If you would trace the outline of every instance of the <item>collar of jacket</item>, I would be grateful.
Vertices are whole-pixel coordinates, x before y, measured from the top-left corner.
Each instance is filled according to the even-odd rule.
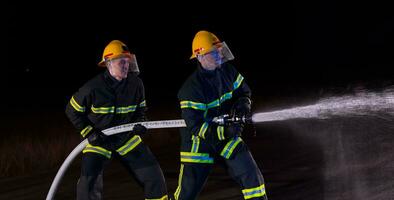
[[[110,87],[115,89],[116,88],[120,85],[125,82],[125,79],[124,79],[120,81],[119,81],[112,76],[108,70],[107,69],[104,73],[104,78],[108,85],[109,87],[110,85]]]
[[[220,71],[222,66],[217,67],[215,70],[207,70],[202,67],[201,64],[198,64],[198,72],[202,75],[206,77],[212,77],[216,76],[217,72],[218,74],[219,72]]]

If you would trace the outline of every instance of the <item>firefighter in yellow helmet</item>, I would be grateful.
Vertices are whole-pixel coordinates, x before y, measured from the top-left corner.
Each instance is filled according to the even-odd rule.
[[[197,69],[185,82],[178,93],[182,115],[186,123],[187,127],[181,130],[181,150],[180,154],[181,164],[178,186],[174,195],[176,200],[193,200],[197,198],[205,183],[214,163],[219,160],[224,162],[232,178],[240,185],[244,199],[267,199],[263,176],[241,136],[244,125],[242,121],[238,123],[232,122],[221,123],[215,119],[231,116],[243,119],[249,116],[251,111],[251,91],[241,74],[228,61],[235,59],[225,42],[220,41],[213,33],[206,31],[199,31],[195,36],[192,43],[192,54],[191,59],[197,59]]]
[[[98,200],[102,199],[103,182],[103,172],[104,168],[112,158],[118,158],[120,161],[143,188],[145,193],[145,199],[157,199],[164,200],[168,199],[164,177],[161,169],[155,157],[147,146],[143,142],[141,136],[146,133],[147,129],[140,124],[136,125],[132,131],[110,136],[103,134],[100,130],[123,124],[135,122],[144,121],[146,108],[144,85],[142,81],[138,76],[139,71],[135,55],[131,53],[125,44],[118,40],[112,40],[105,48],[103,54],[102,59],[98,65],[102,67],[107,67],[106,71],[96,76],[81,87],[71,98],[66,108],[66,114],[80,134],[82,138],[87,138],[89,143],[83,151],[81,175],[77,185],[77,200]]]

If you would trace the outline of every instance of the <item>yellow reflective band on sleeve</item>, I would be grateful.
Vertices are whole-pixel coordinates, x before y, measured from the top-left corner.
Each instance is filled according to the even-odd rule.
[[[181,101],[180,103],[181,109],[190,108],[198,110],[206,110],[207,108],[206,104],[197,102],[189,101]]]
[[[240,87],[241,84],[244,79],[244,77],[240,74],[239,73],[236,80],[233,84],[233,90],[234,90]]]
[[[224,134],[224,126],[218,126],[217,129],[217,135],[219,140],[224,140],[225,139]]]
[[[191,152],[196,153],[197,153],[199,148],[200,142],[200,138],[197,136],[192,135],[192,139],[193,143],[192,145]]]
[[[265,185],[263,184],[259,186],[254,188],[246,189],[242,190],[242,192],[244,196],[245,199],[249,199],[259,197],[263,197],[266,193],[265,189]]]
[[[71,106],[77,111],[80,112],[85,112],[85,107],[82,106],[78,104],[74,98],[73,96],[70,101]]]
[[[227,143],[221,152],[221,154],[220,155],[227,159],[229,159],[233,152],[236,147],[242,140],[240,137],[237,137],[233,139]]]
[[[103,148],[98,146],[94,146],[90,144],[87,144],[87,145],[82,152],[85,153],[89,152],[94,153],[96,153],[104,156],[108,158],[109,160],[111,157],[112,152],[107,150]]]
[[[183,175],[184,164],[181,164],[179,176],[178,181],[178,186],[174,194],[174,196],[175,200],[178,200],[179,198],[179,193],[180,195],[182,181]]]
[[[206,122],[204,122],[201,127],[199,131],[198,136],[204,139],[205,139],[205,134],[208,128],[208,123]]]
[[[115,108],[114,106],[110,107],[101,107],[95,108],[92,104],[91,108],[92,112],[98,114],[104,114],[113,113],[115,112]]]
[[[181,162],[196,163],[212,163],[214,162],[213,158],[210,157],[208,153],[201,153],[185,152],[181,152]]]
[[[83,129],[80,133],[81,134],[84,139],[85,137],[93,128],[93,127],[89,125]]]
[[[169,200],[168,197],[168,195],[166,195],[160,198],[148,199],[144,199],[147,200]]]
[[[116,150],[119,154],[123,156],[125,155],[132,150],[139,144],[142,142],[142,138],[141,140],[140,136],[136,135],[134,136],[124,145],[117,150]]]
[[[119,114],[126,114],[124,113],[134,112],[136,110],[137,106],[138,105],[133,105],[125,107],[120,107],[116,108],[116,113]]]
[[[139,105],[139,107],[146,107],[146,100],[143,100]]]

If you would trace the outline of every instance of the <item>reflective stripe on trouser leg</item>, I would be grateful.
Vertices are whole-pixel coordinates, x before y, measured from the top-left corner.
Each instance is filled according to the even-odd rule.
[[[251,154],[245,147],[239,151],[235,152],[233,158],[225,161],[228,166],[228,170],[233,179],[235,179],[242,189],[243,194],[245,199],[267,199],[266,191],[265,190],[264,179],[259,168],[258,167]]]
[[[147,200],[168,200],[168,198],[169,200],[168,195],[164,195],[164,196],[160,198],[150,199],[144,199]]]
[[[137,135],[134,136],[125,143],[127,144],[125,144],[116,150],[122,157],[139,145],[142,141],[141,137]]]
[[[85,154],[86,153],[91,152],[89,153],[94,153],[99,154],[106,157],[106,158],[110,159],[111,157],[112,152],[103,148],[99,146],[94,146],[88,143],[86,147],[84,148],[82,152]]]
[[[179,178],[178,183],[178,187],[174,195],[175,199],[176,200],[195,200],[198,196],[202,189],[212,168],[212,165],[208,164],[186,163],[182,163],[181,166]]]
[[[245,199],[249,199],[263,197],[266,195],[265,189],[265,185],[263,184],[257,187],[244,189],[243,188],[242,192],[244,196]]]

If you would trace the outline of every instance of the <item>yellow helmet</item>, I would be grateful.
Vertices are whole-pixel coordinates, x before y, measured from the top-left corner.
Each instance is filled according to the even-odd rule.
[[[118,40],[112,40],[105,48],[102,56],[102,60],[97,64],[102,67],[103,67],[107,66],[105,64],[106,61],[123,56],[127,56],[132,57],[132,55],[129,50],[127,46],[122,42]]]
[[[198,55],[202,55],[207,53],[213,50],[213,48],[217,47],[222,42],[218,39],[219,38],[212,33],[204,30],[197,32],[193,40],[192,45],[192,55],[190,58],[190,59],[194,58]]]

